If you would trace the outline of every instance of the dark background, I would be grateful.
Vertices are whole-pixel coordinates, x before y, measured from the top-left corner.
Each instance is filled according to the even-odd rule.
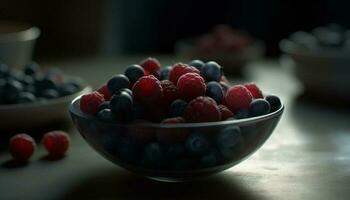
[[[316,0],[305,1],[295,0],[291,1],[273,0],[232,0],[198,1],[181,0],[173,1],[151,0],[102,0],[98,1],[90,0],[51,1],[35,0],[28,1],[10,0],[2,0],[0,4],[0,20],[11,20],[20,21],[36,25],[43,31],[36,49],[35,57],[61,57],[126,54],[161,53],[173,53],[175,42],[179,39],[200,35],[208,31],[217,24],[228,24],[235,28],[246,30],[255,36],[264,40],[267,45],[267,56],[279,56],[278,42],[296,30],[310,30],[318,26],[330,23],[338,23],[348,28],[350,15],[348,9],[350,4],[346,1]]]

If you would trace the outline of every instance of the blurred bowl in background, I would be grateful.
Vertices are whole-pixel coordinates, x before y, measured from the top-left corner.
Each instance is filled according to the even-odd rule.
[[[20,23],[14,22],[0,21],[0,62],[6,63],[11,67],[17,68],[22,67],[27,63],[32,60],[32,55],[36,40],[40,36],[40,32],[39,28],[32,26]]]

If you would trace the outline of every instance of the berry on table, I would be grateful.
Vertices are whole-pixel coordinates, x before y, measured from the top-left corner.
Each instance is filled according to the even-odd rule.
[[[270,106],[269,102],[264,99],[256,99],[251,102],[249,110],[249,115],[250,117],[254,117],[267,114],[270,112]]]
[[[234,115],[226,106],[221,104],[222,105],[218,105],[219,111],[220,109],[221,116],[221,120],[223,121],[229,118],[232,118]]]
[[[262,92],[258,86],[254,83],[246,83],[248,84],[244,84],[244,88],[245,87],[250,91],[252,95],[255,99],[262,98],[263,98],[263,96]]]
[[[273,112],[277,110],[281,107],[281,100],[279,99],[280,98],[274,95],[268,95],[265,97],[265,101],[266,99],[269,103],[271,107],[271,112]]]
[[[31,62],[27,64],[24,67],[24,72],[26,75],[30,75],[31,76],[39,72],[40,70],[40,66],[35,62]]]
[[[177,88],[174,84],[174,83],[168,80],[163,80],[161,81],[162,93],[162,103],[165,103],[163,104],[168,105],[176,99],[178,98],[178,93]]]
[[[125,88],[129,88],[130,82],[127,76],[126,76],[122,74],[117,74],[119,75],[114,75],[112,78],[111,77],[107,83],[107,86],[111,94],[113,94],[117,92],[121,89]]]
[[[59,94],[57,90],[53,89],[46,89],[41,93],[41,97],[48,99],[53,99],[59,97]]]
[[[36,144],[33,138],[30,136],[26,134],[17,134],[10,139],[9,144],[9,150],[11,154],[16,161],[24,162],[28,160],[33,154],[36,148]]]
[[[82,96],[80,100],[80,110],[85,113],[94,115],[95,114],[99,111],[99,106],[105,101],[103,95],[97,92],[93,92],[89,94],[87,94]]]
[[[47,133],[43,136],[42,142],[50,157],[54,158],[58,158],[64,155],[67,151],[69,147],[70,143],[70,139],[69,135],[65,132],[60,130],[55,130],[57,131],[51,131]]]
[[[148,72],[153,75],[155,75],[160,68],[161,66],[160,62],[155,58],[150,57],[146,59],[141,62],[140,65],[144,69]]]
[[[155,102],[155,101],[160,99],[162,94],[162,89],[160,81],[155,77],[152,75],[148,75],[150,76],[144,76],[139,79],[134,85],[132,89],[133,94],[136,101],[147,104]]]
[[[188,101],[193,99],[199,96],[204,96],[206,91],[206,86],[204,80],[199,74],[195,73],[186,73],[179,78],[177,84],[178,91],[180,98],[181,98]]]
[[[110,100],[112,95],[106,84],[104,85],[102,85],[98,90],[97,88],[97,92],[98,92],[103,95],[105,100],[108,101]]]
[[[193,60],[187,65],[192,66],[196,68],[200,71],[201,71],[202,67],[206,64],[202,61],[200,60]]]
[[[234,113],[241,109],[249,109],[250,104],[253,99],[253,97],[251,93],[250,93],[248,89],[241,85],[237,85],[232,87],[227,91],[225,98],[225,101],[229,109]]]
[[[222,74],[221,73],[221,66],[215,62],[213,61],[209,61],[203,66],[201,70],[201,74],[207,82],[208,81],[215,81],[219,82]]]
[[[192,133],[194,134],[189,135],[187,139],[186,140],[185,145],[188,152],[193,155],[203,155],[209,152],[210,146],[208,139],[202,134],[196,133]]]
[[[217,103],[221,103],[224,97],[223,89],[221,85],[217,82],[213,81],[209,82],[208,81],[207,86],[206,95],[214,99]]]
[[[173,82],[175,84],[177,84],[178,80],[183,74],[190,73],[195,73],[200,74],[200,71],[194,67],[192,67],[186,64],[181,63],[177,63],[172,66],[172,68],[169,73],[169,80]]]
[[[212,98],[208,97],[201,96],[194,99],[189,103],[184,112],[184,117],[187,122],[206,122],[219,121],[221,117],[219,109],[216,103]]]
[[[34,102],[36,99],[35,95],[31,94],[33,93],[25,92],[21,92],[19,95],[16,103],[25,103]]]
[[[145,75],[144,69],[139,65],[132,65],[130,66],[126,69],[124,73],[129,79],[131,83],[134,83],[135,82],[140,78]]]
[[[181,99],[176,99],[178,100],[174,100],[171,104],[170,106],[170,110],[169,113],[172,118],[173,117],[183,116],[184,111],[188,104],[187,102]]]
[[[15,103],[18,98],[18,97],[20,93],[23,89],[23,87],[21,83],[15,80],[10,80],[6,82],[2,89],[3,90],[2,93],[6,95],[3,95],[3,100],[7,103]]]

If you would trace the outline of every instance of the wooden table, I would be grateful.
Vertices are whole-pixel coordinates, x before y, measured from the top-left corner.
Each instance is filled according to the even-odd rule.
[[[339,110],[303,101],[299,98],[301,87],[291,74],[282,69],[276,61],[265,61],[250,64],[247,68],[248,79],[257,82],[265,92],[280,94],[286,106],[283,118],[273,134],[263,147],[249,158],[240,164],[224,172],[198,181],[179,183],[165,183],[152,181],[127,172],[106,160],[89,147],[77,133],[75,129],[71,127],[72,139],[72,147],[67,157],[58,161],[48,161],[41,158],[46,154],[41,146],[31,161],[27,166],[15,168],[8,167],[5,163],[11,158],[6,151],[0,152],[0,200],[21,199],[35,200],[48,199],[231,199],[277,199],[318,199],[350,199],[350,113],[343,109]],[[60,62],[46,62],[50,65],[59,66],[67,73],[81,76],[92,85],[96,87],[106,80],[114,73],[119,73],[131,63],[139,61],[143,57],[136,56],[132,57],[83,59]],[[177,60],[167,56],[161,56],[160,60],[167,65]]]

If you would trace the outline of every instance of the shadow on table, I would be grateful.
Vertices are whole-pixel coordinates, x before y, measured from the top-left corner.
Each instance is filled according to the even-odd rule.
[[[234,199],[246,200],[261,199],[250,191],[236,180],[235,177],[227,176],[223,173],[199,180],[195,181],[178,183],[169,183],[153,181],[121,170],[117,170],[113,171],[106,171],[95,176],[90,177],[88,180],[82,180],[80,184],[75,187],[62,198],[67,200],[86,199],[150,199],[154,200],[161,199],[213,199],[217,200]]]

